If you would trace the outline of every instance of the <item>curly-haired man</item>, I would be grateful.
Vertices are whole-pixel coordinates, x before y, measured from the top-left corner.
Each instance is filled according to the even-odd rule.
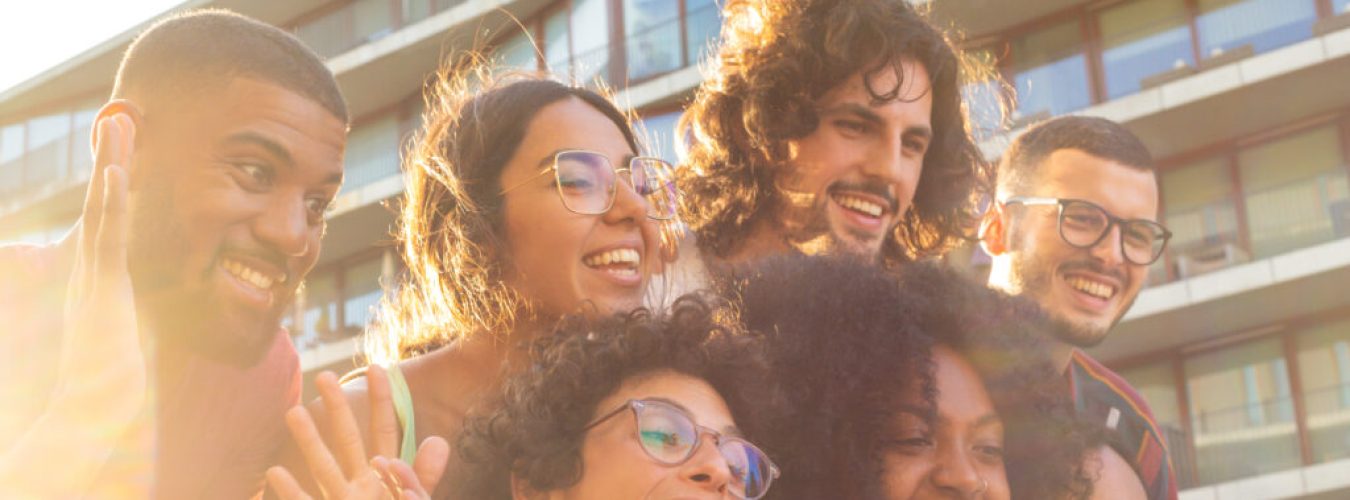
[[[684,217],[695,233],[704,263],[739,263],[783,252],[863,254],[891,264],[937,254],[972,232],[975,195],[984,184],[985,168],[965,124],[959,87],[962,60],[945,36],[907,2],[890,0],[732,0],[725,6],[724,40],[712,71],[687,111],[682,124],[692,138],[688,158],[679,175]]]

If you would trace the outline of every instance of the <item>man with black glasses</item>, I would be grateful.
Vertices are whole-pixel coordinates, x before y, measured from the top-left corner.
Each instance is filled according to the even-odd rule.
[[[1107,427],[1112,447],[1102,450],[1098,494],[1118,498],[1146,495],[1150,499],[1177,498],[1174,476],[1160,431],[1146,402],[1125,380],[1078,349],[1098,345],[1132,305],[1146,279],[1148,266],[1160,257],[1172,233],[1157,222],[1159,193],[1151,155],[1139,139],[1119,124],[1100,118],[1062,117],[1032,127],[1011,144],[998,168],[996,198],[981,224],[981,245],[992,258],[989,286],[1035,299],[1046,311],[1069,326],[1052,342],[1052,356],[1070,380],[1077,411]],[[1132,470],[1139,481],[1134,483],[1125,470]]]

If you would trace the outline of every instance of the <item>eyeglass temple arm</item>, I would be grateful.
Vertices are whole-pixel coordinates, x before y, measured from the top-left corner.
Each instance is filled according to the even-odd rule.
[[[509,187],[503,189],[498,195],[503,195],[528,183],[550,172],[554,167],[550,165],[543,168],[537,173]]]
[[[622,412],[631,408],[634,402],[630,400],[631,401],[626,402],[621,406],[606,414],[596,419],[582,429],[582,432],[587,431],[597,426],[607,420]]]

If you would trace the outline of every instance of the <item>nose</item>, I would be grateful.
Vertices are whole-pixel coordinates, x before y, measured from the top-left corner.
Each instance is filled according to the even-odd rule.
[[[305,206],[303,196],[291,196],[276,192],[274,197],[263,212],[258,214],[253,221],[253,233],[260,242],[281,254],[290,257],[297,257],[306,254],[310,249],[312,233]]]
[[[605,213],[603,219],[607,224],[639,223],[646,218],[648,206],[647,200],[637,192],[631,184],[625,179],[616,181],[614,200],[609,210]]]
[[[718,449],[714,438],[710,435],[705,434],[701,439],[705,439],[700,445],[693,456],[681,467],[680,474],[684,480],[694,485],[701,490],[717,493],[725,492],[732,479],[729,465]]]
[[[916,161],[906,158],[904,154],[902,138],[897,136],[877,143],[877,147],[872,149],[865,159],[862,171],[866,175],[888,184],[898,184],[904,182],[906,176],[907,164]]]
[[[945,496],[953,498],[970,499],[977,498],[988,488],[988,484],[974,464],[973,459],[965,450],[958,449],[945,451],[940,453],[939,462],[930,474],[931,480],[938,490]]]
[[[1123,229],[1120,224],[1113,224],[1108,229],[1106,235],[1095,246],[1090,249],[1091,254],[1102,263],[1107,266],[1114,267],[1122,265],[1125,261],[1122,252],[1122,233]]]

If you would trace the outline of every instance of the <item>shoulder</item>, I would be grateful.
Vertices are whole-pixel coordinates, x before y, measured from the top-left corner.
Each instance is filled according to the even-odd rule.
[[[1088,468],[1088,472],[1094,480],[1092,499],[1135,499],[1144,500],[1148,497],[1143,485],[1128,461],[1123,458],[1118,452],[1109,446],[1103,446],[1092,452]]]
[[[1152,418],[1152,413],[1146,401],[1128,381],[1112,370],[1085,353],[1075,350],[1072,360],[1072,366],[1075,373],[1075,383],[1083,385],[1078,392],[1085,392],[1112,395],[1131,402],[1135,410]]]

